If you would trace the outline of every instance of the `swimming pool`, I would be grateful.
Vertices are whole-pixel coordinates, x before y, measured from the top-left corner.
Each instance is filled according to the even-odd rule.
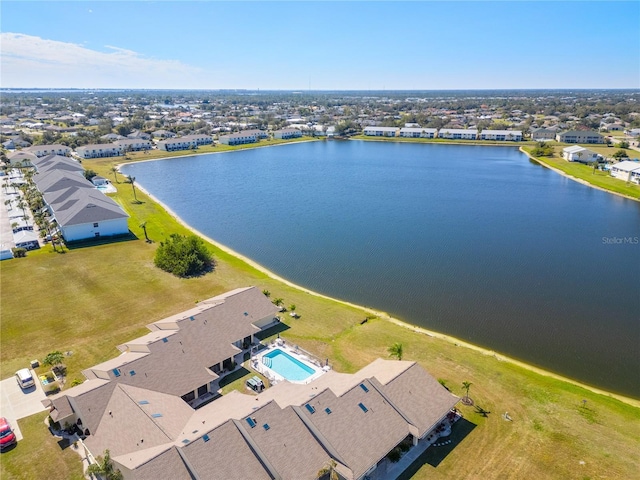
[[[316,369],[309,366],[280,349],[274,349],[274,350],[264,355],[261,362],[268,368],[272,370],[284,378],[289,381],[298,382],[303,381],[316,373]]]

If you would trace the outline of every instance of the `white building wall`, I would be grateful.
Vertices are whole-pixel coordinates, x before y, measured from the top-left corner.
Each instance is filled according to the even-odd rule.
[[[97,222],[98,226],[94,228],[94,223],[90,223],[60,227],[63,235],[66,241],[75,241],[96,238],[96,233],[100,233],[99,237],[106,237],[127,234],[129,230],[128,229],[127,217],[122,218]]]

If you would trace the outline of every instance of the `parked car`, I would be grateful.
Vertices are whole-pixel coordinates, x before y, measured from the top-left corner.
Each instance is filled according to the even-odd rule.
[[[0,449],[4,449],[8,447],[17,443],[17,439],[12,429],[10,424],[6,418],[0,416]]]
[[[22,389],[26,389],[30,387],[35,385],[34,379],[31,372],[28,368],[24,368],[16,372],[15,376],[18,384]]]

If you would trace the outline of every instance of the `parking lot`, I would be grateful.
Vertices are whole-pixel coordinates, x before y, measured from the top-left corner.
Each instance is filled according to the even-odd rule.
[[[46,397],[33,371],[31,372],[36,380],[35,386],[22,390],[13,376],[0,382],[0,417],[6,417],[11,424],[18,440],[23,438],[19,428],[17,420],[45,410],[41,402]]]

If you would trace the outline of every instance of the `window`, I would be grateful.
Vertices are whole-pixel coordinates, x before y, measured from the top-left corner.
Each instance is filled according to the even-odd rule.
[[[100,233],[98,232],[96,232],[95,235],[96,239],[98,237],[100,237]]]
[[[93,227],[96,228],[100,225],[97,223],[93,223]]]

